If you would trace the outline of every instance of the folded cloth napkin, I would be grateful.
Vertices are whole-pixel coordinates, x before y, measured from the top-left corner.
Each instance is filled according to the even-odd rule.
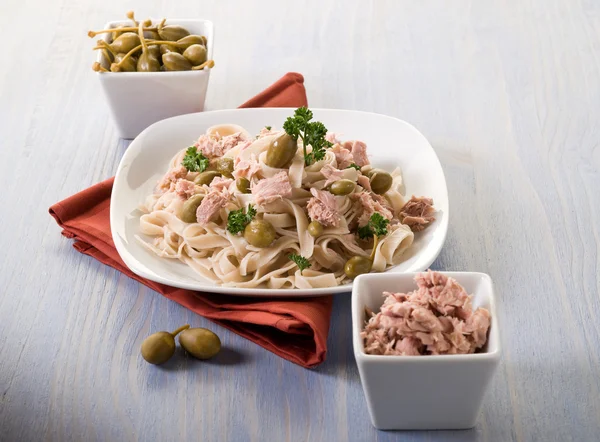
[[[63,230],[62,235],[75,240],[74,247],[80,252],[86,254],[142,283],[170,299],[290,361],[305,367],[313,367],[324,361],[332,307],[332,297],[302,298],[252,298],[196,292],[172,287],[150,281],[136,275],[127,268],[115,249],[110,230],[109,209],[114,177],[78,193],[52,206],[49,211]],[[297,107],[308,105],[302,75],[295,73],[288,73],[270,87],[245,103],[240,107]]]

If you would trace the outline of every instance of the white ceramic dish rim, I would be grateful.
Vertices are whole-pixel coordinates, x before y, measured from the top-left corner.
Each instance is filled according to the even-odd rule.
[[[192,71],[175,71],[153,72],[97,72],[98,75],[107,75],[112,76],[117,75],[120,77],[125,75],[129,78],[137,76],[143,76],[145,77],[159,75],[163,78],[166,77],[188,75],[205,75],[210,68],[206,68],[202,70]],[[214,24],[211,20],[197,19],[167,19],[165,25],[172,24],[182,25],[191,24],[203,24],[209,31],[206,36],[207,40],[207,60],[213,59]],[[108,21],[104,26],[103,30],[112,29],[119,25],[126,24],[130,24],[131,20]],[[102,51],[98,50],[96,61],[101,63],[104,57]],[[103,41],[108,41],[108,37],[109,33],[105,33],[100,36]],[[153,24],[160,22],[160,20],[151,18]]]
[[[489,332],[488,341],[493,337],[496,347],[493,351],[489,351],[471,354],[449,355],[405,356],[383,355],[371,355],[364,352],[364,344],[360,334],[362,330],[362,323],[358,323],[358,319],[354,313],[359,314],[357,309],[365,307],[357,305],[359,301],[358,296],[353,293],[352,300],[352,322],[353,344],[355,358],[367,361],[390,364],[395,364],[404,363],[409,364],[414,363],[425,364],[437,363],[447,361],[459,361],[463,362],[489,359],[494,360],[499,359],[501,355],[501,345],[499,337],[499,329],[495,298],[495,293],[492,279],[488,274],[480,272],[458,271],[439,271],[444,275],[455,278],[460,281],[460,277],[466,275],[476,276],[483,279],[487,280],[491,288],[489,296],[489,309],[493,326]],[[394,273],[372,274],[359,275],[355,281],[359,280],[385,277],[391,279],[402,277],[412,278],[420,272],[408,272],[404,273]]]
[[[112,197],[110,208],[110,222],[113,241],[120,256],[131,271],[141,277],[170,286],[207,293],[217,293],[241,296],[264,297],[312,297],[345,293],[350,293],[352,289],[352,283],[347,285],[324,288],[302,289],[271,289],[263,287],[251,288],[224,287],[218,285],[201,287],[181,281],[174,281],[163,277],[157,274],[151,274],[138,266],[138,261],[129,253],[120,236],[112,226],[116,226],[114,206],[116,199]],[[343,113],[356,113],[376,116],[399,121],[406,126],[424,141],[433,154],[439,172],[445,183],[444,194],[447,206],[444,210],[445,214],[438,228],[441,232],[441,236],[435,249],[430,256],[416,271],[422,271],[428,268],[436,259],[444,245],[447,234],[449,219],[449,204],[446,180],[440,161],[431,145],[421,132],[412,125],[404,120],[382,114],[362,111],[321,108],[310,108],[314,111],[319,112],[333,111]],[[125,152],[118,166],[113,188],[120,188],[120,181],[126,177],[122,171],[129,166],[133,152],[130,146]],[[162,120],[150,126],[140,133],[137,138],[143,138],[156,125],[163,124],[172,119],[180,118],[185,115],[181,115]],[[238,112],[256,112],[267,111],[274,108],[248,108],[234,110]],[[235,109],[224,109],[207,112],[203,112],[198,114],[208,114],[229,113]],[[383,274],[393,273],[394,267],[386,270]],[[276,108],[293,112],[295,108]]]

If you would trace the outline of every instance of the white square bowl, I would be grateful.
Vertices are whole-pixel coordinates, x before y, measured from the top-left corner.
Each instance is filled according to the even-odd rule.
[[[198,71],[158,72],[101,72],[97,73],[119,133],[122,138],[134,138],[148,126],[163,119],[179,115],[203,111],[211,68],[206,68]],[[214,32],[213,22],[206,20],[175,19],[167,20],[167,24],[181,25],[193,34],[204,35],[207,39],[207,59],[213,59]],[[114,21],[106,24],[104,29],[113,29],[119,25],[131,23],[126,21]],[[107,67],[102,52],[98,51],[97,61]],[[110,43],[110,33],[104,33],[101,38]],[[153,19],[153,24],[159,23]]]
[[[369,355],[365,353],[363,340],[360,335],[366,321],[365,306],[378,313],[384,300],[383,291],[406,293],[415,289],[416,285],[413,279],[416,273],[389,273],[361,275],[354,280],[352,299],[353,347],[372,423],[377,428],[383,430],[410,430],[468,429],[474,426],[480,411],[484,396],[500,360],[500,349],[499,334],[492,282],[487,274],[473,272],[442,272],[457,280],[473,298],[473,308],[484,307],[491,312],[491,323],[487,342],[481,353],[465,355],[393,356]]]

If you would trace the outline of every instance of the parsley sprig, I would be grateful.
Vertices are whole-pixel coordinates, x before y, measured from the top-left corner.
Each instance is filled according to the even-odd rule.
[[[209,167],[209,159],[204,156],[202,152],[197,150],[196,146],[190,146],[186,151],[182,164],[188,171],[193,172],[202,172]]]
[[[233,234],[241,233],[245,228],[252,220],[255,216],[257,212],[250,203],[248,206],[247,212],[245,214],[243,208],[236,210],[230,212],[228,216],[227,226],[227,230]]]
[[[354,163],[350,164],[347,168],[347,169],[349,168],[353,168],[359,171],[361,170],[361,167]]]
[[[373,260],[378,243],[380,238],[388,234],[387,226],[390,221],[386,219],[379,213],[375,212],[371,216],[368,223],[364,226],[358,228],[357,232],[358,236],[362,239],[374,238],[374,242],[372,250],[370,259]]]
[[[301,274],[304,269],[311,267],[311,264],[308,259],[303,257],[303,256],[296,254],[291,254],[287,257],[291,260],[296,263],[296,265],[299,267]]]
[[[287,134],[295,140],[299,138],[302,140],[303,144],[305,163],[306,166],[321,160],[325,157],[326,148],[330,148],[332,144],[324,138],[328,130],[321,122],[315,121],[311,121],[313,117],[312,111],[305,107],[301,107],[295,110],[293,117],[288,117],[284,123],[283,128]],[[307,146],[312,145],[312,152],[307,154]]]

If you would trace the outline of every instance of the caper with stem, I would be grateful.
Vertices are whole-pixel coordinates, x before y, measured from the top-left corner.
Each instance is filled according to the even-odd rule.
[[[335,195],[340,196],[348,195],[354,191],[356,185],[353,181],[346,179],[342,179],[332,183],[329,189],[330,192]]]
[[[132,57],[127,54],[118,53],[115,57],[114,61],[111,65],[111,72],[136,72],[136,60]]]
[[[250,182],[247,178],[241,177],[236,180],[236,186],[238,190],[242,193],[247,194],[251,192],[250,189]]]
[[[112,51],[116,53],[126,53],[136,47],[140,45],[140,39],[137,33],[130,32],[126,32],[121,35],[110,44]]]
[[[190,34],[188,30],[178,25],[169,25],[165,26],[159,26],[157,31],[160,37],[165,40],[173,41],[177,41]]]
[[[204,194],[197,194],[192,196],[183,204],[181,212],[179,218],[183,221],[189,223],[197,223],[197,210],[201,203],[204,197]]]
[[[207,51],[205,46],[198,44],[193,44],[185,49],[183,55],[193,66],[197,66],[203,63],[207,60]]]
[[[139,57],[137,63],[137,72],[157,72],[160,68],[160,64],[157,58],[154,57],[149,51],[148,46],[145,39],[143,31],[142,23],[140,23],[138,27],[138,33],[139,37],[142,47],[142,53]]]
[[[211,358],[218,354],[221,348],[221,342],[218,336],[210,330],[203,328],[190,328],[179,334],[179,342],[183,349],[194,357],[203,360]]]
[[[163,64],[166,70],[171,71],[182,71],[191,70],[192,64],[182,55],[176,52],[168,52],[164,54],[163,53],[162,58]]]
[[[198,35],[191,34],[184,37],[176,41],[181,48],[185,49],[190,46],[192,45],[199,44],[205,46],[206,46],[206,37]]]
[[[315,238],[316,238],[323,234],[324,229],[322,224],[317,221],[311,221],[308,225],[307,229],[309,234]]]
[[[244,237],[249,244],[256,247],[263,248],[270,246],[275,239],[276,233],[275,229],[272,224],[265,220],[259,219],[254,219],[244,228]]]
[[[286,133],[285,133],[273,139],[267,151],[265,162],[268,166],[275,168],[282,168],[292,161],[298,148],[296,140]]]
[[[176,349],[175,336],[181,332],[189,328],[189,324],[187,324],[170,333],[165,331],[155,333],[147,337],[143,342],[141,348],[141,356],[148,362],[156,365],[161,364],[169,360],[173,355]]]

